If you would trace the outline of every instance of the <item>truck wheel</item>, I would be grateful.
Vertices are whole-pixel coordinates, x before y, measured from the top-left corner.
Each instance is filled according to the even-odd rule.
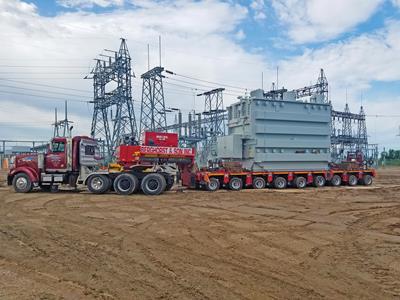
[[[296,179],[294,181],[295,187],[299,189],[302,189],[306,187],[307,185],[307,179],[305,177],[299,176],[300,177],[296,177]]]
[[[111,183],[109,178],[105,175],[97,174],[90,176],[87,182],[87,186],[89,191],[96,194],[102,194],[109,190],[110,186]]]
[[[372,184],[373,182],[373,177],[371,175],[365,174],[367,175],[364,175],[361,181],[362,184],[366,186],[368,186]]]
[[[155,173],[151,173],[151,174],[146,175],[143,179],[141,183],[141,188],[143,192],[147,195],[158,195],[165,191],[166,187],[166,181],[163,175]]]
[[[342,182],[341,176],[337,175],[334,175],[330,181],[330,184],[333,186],[340,186]]]
[[[324,176],[318,175],[319,176],[315,176],[313,180],[313,185],[316,187],[321,187],[325,186],[326,182],[326,180]]]
[[[137,191],[139,184],[138,178],[132,174],[126,173],[122,173],[115,178],[113,185],[113,187],[116,193],[122,195],[129,195]]]
[[[252,185],[254,189],[264,189],[266,185],[266,182],[264,178],[260,177],[255,177],[253,180],[253,181]]]
[[[285,189],[287,186],[287,180],[283,177],[279,177],[281,176],[274,178],[274,182],[273,184],[276,189]]]
[[[166,188],[165,190],[167,191],[171,190],[172,186],[173,187],[175,180],[174,176],[168,175],[166,175]]]
[[[33,185],[28,175],[24,173],[20,173],[15,175],[12,182],[15,192],[20,193],[27,193],[31,191],[33,187]]]
[[[220,181],[216,178],[210,178],[209,183],[207,183],[206,188],[209,191],[213,191],[211,192],[217,191],[220,187]]]
[[[349,186],[353,186],[357,185],[358,181],[357,177],[354,175],[350,175],[348,178],[348,184]]]

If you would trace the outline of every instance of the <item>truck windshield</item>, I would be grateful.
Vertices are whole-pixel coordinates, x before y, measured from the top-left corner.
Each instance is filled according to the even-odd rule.
[[[56,153],[63,152],[64,152],[65,148],[65,143],[63,142],[52,142],[52,152]]]

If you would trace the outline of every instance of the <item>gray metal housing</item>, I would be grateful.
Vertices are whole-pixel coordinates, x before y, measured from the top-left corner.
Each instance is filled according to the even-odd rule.
[[[255,171],[300,170],[327,170],[330,159],[331,104],[316,100],[304,101],[294,100],[289,94],[286,100],[267,100],[260,97],[251,97],[241,98],[240,101],[228,107],[228,136],[218,137],[216,151],[214,158],[226,161],[232,160],[236,161],[240,160],[245,168]]]

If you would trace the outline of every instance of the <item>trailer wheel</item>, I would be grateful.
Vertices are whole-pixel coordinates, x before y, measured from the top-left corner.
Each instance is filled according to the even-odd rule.
[[[216,178],[210,178],[208,184],[207,182],[206,189],[209,191],[213,191],[211,192],[217,191],[220,187],[220,181]]]
[[[158,195],[165,191],[166,185],[166,181],[163,175],[156,173],[152,173],[147,175],[143,178],[143,179],[141,183],[141,188],[143,192],[147,195]]]
[[[325,186],[326,182],[326,180],[324,176],[318,175],[314,177],[313,181],[313,185],[316,187],[321,187]]]
[[[31,191],[33,187],[33,185],[28,175],[24,173],[19,173],[15,175],[12,182],[15,192],[20,193],[27,193]]]
[[[231,178],[228,184],[230,190],[237,191],[241,190],[243,188],[243,184],[242,179],[238,178],[239,177],[234,177],[232,178]]]
[[[350,175],[348,178],[348,184],[349,186],[353,186],[357,185],[358,181],[357,177],[354,175]]]
[[[334,175],[330,181],[330,184],[333,186],[340,186],[342,182],[341,176],[337,175]]]
[[[266,182],[264,178],[260,177],[255,177],[253,180],[253,181],[252,185],[254,189],[264,189],[266,185]]]
[[[280,176],[275,178],[273,183],[275,188],[278,189],[285,189],[287,186],[287,181],[284,177],[280,177]]]
[[[299,189],[302,189],[306,187],[307,185],[307,179],[305,177],[299,176],[300,177],[296,177],[296,179],[294,181],[295,187]]]
[[[113,185],[113,187],[116,193],[122,195],[129,195],[137,191],[139,184],[138,178],[132,174],[126,173],[122,173],[115,178]]]
[[[367,174],[365,174],[362,179],[361,182],[363,185],[368,186],[372,184],[373,182],[373,177],[371,175]]]
[[[97,174],[90,176],[87,182],[87,186],[89,191],[96,194],[102,194],[109,190],[111,183],[110,179],[105,175],[100,174]]]

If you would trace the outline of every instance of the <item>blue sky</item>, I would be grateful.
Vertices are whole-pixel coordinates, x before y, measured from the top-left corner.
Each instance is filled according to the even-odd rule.
[[[3,43],[0,52],[0,138],[26,138],[30,136],[29,128],[34,129],[38,140],[50,137],[54,106],[62,109],[63,98],[69,100],[71,115],[75,122],[76,133],[88,133],[91,120],[91,106],[84,102],[90,100],[92,91],[91,82],[82,78],[89,72],[95,58],[104,48],[117,49],[120,36],[127,38],[135,72],[139,75],[147,69],[147,43],[151,48],[151,63],[156,65],[158,35],[163,37],[163,66],[177,73],[216,82],[253,89],[261,87],[261,72],[264,72],[264,87],[270,87],[275,78],[275,69],[279,66],[281,84],[290,89],[300,87],[315,81],[320,68],[324,68],[330,84],[330,96],[335,109],[342,109],[347,101],[353,111],[358,111],[362,96],[367,114],[383,116],[369,119],[370,141],[391,147],[400,148],[400,138],[396,137],[400,121],[400,117],[390,115],[400,114],[400,0],[279,0],[229,1],[209,0],[205,1],[183,0],[37,0],[33,1],[11,0],[0,0],[0,37]],[[201,99],[193,100],[193,94],[200,90],[199,86],[179,83],[173,78],[166,80],[165,88],[167,105],[180,107],[185,111],[202,109]],[[225,104],[231,104],[244,90],[235,89],[225,94]],[[139,105],[141,82],[138,75],[133,85],[136,106]],[[19,115],[12,115],[15,110],[19,111]]]

